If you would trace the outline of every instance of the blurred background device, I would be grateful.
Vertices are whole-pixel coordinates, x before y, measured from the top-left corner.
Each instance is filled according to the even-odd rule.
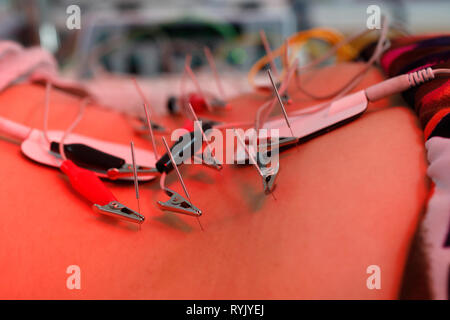
[[[61,67],[75,69],[78,77],[92,77],[96,67],[112,72],[135,74],[145,76],[155,76],[166,73],[178,73],[182,71],[186,54],[192,54],[193,69],[207,63],[201,49],[205,45],[211,48],[219,64],[240,70],[246,70],[265,53],[257,32],[261,29],[265,31],[272,46],[277,47],[285,37],[297,31],[317,26],[328,26],[344,32],[349,32],[363,28],[366,20],[365,9],[374,1],[362,0],[324,0],[320,1],[294,0],[154,0],[110,0],[106,1],[72,0],[0,0],[0,39],[13,39],[27,46],[40,44],[56,55]],[[376,2],[385,13],[414,33],[450,30],[450,21],[446,16],[450,9],[450,2],[444,0],[418,1],[385,0]],[[74,4],[79,6],[82,14],[82,28],[75,32],[66,27],[67,7]]]

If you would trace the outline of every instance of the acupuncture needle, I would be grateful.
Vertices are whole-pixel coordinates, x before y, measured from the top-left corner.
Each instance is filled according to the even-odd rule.
[[[134,142],[132,141],[131,140],[130,144],[132,160],[133,173],[134,179],[134,183],[136,198],[137,199],[138,211],[139,215],[141,213],[140,204],[139,185],[138,183],[137,172],[135,157],[134,146]],[[141,224],[139,224],[139,230],[141,230]]]
[[[277,97],[279,103],[284,116],[286,122],[290,130],[292,137],[295,137],[286,111],[283,103],[277,88],[274,82],[271,71],[269,70],[267,71],[272,85]]]
[[[147,99],[145,97],[142,90],[137,81],[134,77],[133,81],[137,90],[139,93],[143,101],[143,105],[145,113],[147,125],[149,128],[150,136],[152,143],[153,151],[155,156],[155,160],[159,159],[159,156],[156,147],[153,131],[151,124],[150,117],[153,112],[150,115],[148,108],[149,108]]]
[[[192,201],[186,187],[183,179],[176,163],[174,159],[171,151],[164,137],[162,137],[163,142],[174,168],[175,168],[179,181],[180,181],[185,194],[191,203],[192,203]],[[203,227],[197,215],[197,220],[202,231],[204,231]]]
[[[245,143],[240,136],[236,131],[237,130],[233,129],[234,134],[237,138],[238,139],[240,144],[243,146],[251,161],[254,165],[258,171],[261,177],[265,177],[264,176],[261,170],[257,164],[257,162],[254,156],[247,147]]]
[[[258,107],[256,118],[256,122],[255,129],[261,128],[264,124],[268,116],[272,111],[272,110],[276,103],[277,99],[277,98],[273,97],[275,98],[271,99],[259,108]],[[280,88],[281,95],[282,93],[283,95],[288,86],[292,76],[293,75],[297,65],[298,65],[298,58],[296,58],[287,71],[287,75],[286,76],[281,83]]]
[[[189,76],[194,84],[198,93],[198,94],[202,96],[205,102],[206,108],[207,106],[208,111],[212,112],[212,108],[207,99],[198,81],[198,80],[190,66],[190,65],[186,62],[191,61],[190,55],[189,55],[187,56],[186,57],[185,70],[186,72]]]
[[[204,132],[202,127],[199,122],[198,118],[190,102],[188,105],[192,114],[194,118],[195,123],[197,123],[197,127],[198,126],[207,145],[208,150],[213,158],[215,163],[218,167],[222,168],[222,166],[218,164],[217,160],[216,160],[215,156],[212,155],[212,148],[211,148],[208,140],[205,133]]]

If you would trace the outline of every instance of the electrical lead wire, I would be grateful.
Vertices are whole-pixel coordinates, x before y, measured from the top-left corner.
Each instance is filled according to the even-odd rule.
[[[214,59],[210,49],[206,46],[204,48],[204,52],[207,59],[209,65],[213,73],[218,90],[223,101],[225,101],[225,95],[223,87],[219,76],[218,73]]]

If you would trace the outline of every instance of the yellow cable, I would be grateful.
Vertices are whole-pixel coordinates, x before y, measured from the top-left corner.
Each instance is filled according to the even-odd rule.
[[[344,40],[344,36],[340,33],[334,30],[325,28],[313,28],[313,29],[296,33],[287,39],[289,48],[292,52],[291,56],[295,56],[301,48],[308,40],[315,39],[323,40],[333,46]],[[338,61],[347,61],[353,59],[358,53],[360,51],[355,49],[351,44],[346,44],[337,50],[336,56]],[[270,61],[267,55],[260,59],[253,65],[248,74],[248,81],[253,88],[257,87],[254,81],[256,74]],[[285,49],[285,42],[280,47],[273,51],[272,55],[274,59],[284,53]]]

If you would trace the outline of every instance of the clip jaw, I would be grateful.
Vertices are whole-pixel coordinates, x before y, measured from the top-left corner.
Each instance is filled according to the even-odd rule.
[[[277,177],[278,171],[279,173],[280,164],[278,159],[276,159],[276,163],[270,166],[270,162],[262,162],[263,156],[263,152],[270,152],[272,158],[274,152],[278,153],[279,149],[277,148],[275,150],[262,146],[262,150],[257,153],[257,165],[259,169],[261,176],[263,180],[263,186],[265,194],[270,194],[274,190],[275,186],[275,181]],[[289,139],[288,144],[292,143],[290,138],[280,138],[278,147],[282,144],[282,139]]]
[[[133,169],[132,165],[128,164],[124,164],[121,168],[112,168],[108,169],[107,174],[108,178],[112,180],[114,180],[126,177],[132,177],[133,175]],[[138,175],[138,177],[141,176],[147,177],[148,176],[152,177],[156,175],[156,174],[160,174],[158,170],[156,168],[152,168],[137,166],[137,170],[136,171]]]
[[[280,137],[278,143],[278,148],[287,146],[296,145],[299,141],[300,139],[297,137]]]
[[[275,181],[277,177],[277,174],[279,170],[279,164],[278,161],[275,167],[268,167],[260,166],[260,168],[262,175],[264,192],[267,194],[271,193],[274,190],[275,186]]]
[[[227,103],[221,99],[213,97],[210,101],[210,103],[213,108],[222,109],[226,108],[227,107]]]
[[[134,127],[134,129],[137,133],[142,134],[147,134],[151,131],[150,130],[147,123],[145,118],[139,117],[139,121],[143,124],[142,125],[138,127]],[[167,129],[164,127],[152,121],[150,121],[153,132],[154,131],[161,134],[167,133]]]
[[[288,93],[285,93],[281,95],[281,97],[282,101],[288,104],[292,103],[292,100]]]
[[[172,190],[167,188],[165,188],[166,193],[170,196],[169,200],[165,202],[159,201],[157,203],[161,209],[179,213],[198,217],[202,215],[202,211],[196,207],[190,202],[179,194]]]
[[[280,167],[279,160],[274,167],[269,167],[260,163],[258,160],[258,165],[260,169],[262,175],[264,192],[267,194],[271,193],[275,187],[275,182]],[[258,153],[258,159],[261,159],[261,152],[272,152],[274,151],[279,152],[280,148],[290,146],[294,146],[298,143],[300,139],[296,137],[280,137],[277,142],[258,146],[260,150]],[[275,150],[271,149],[276,146]]]
[[[258,146],[258,149],[263,151],[270,150],[275,147],[279,149],[283,147],[292,146],[296,145],[299,141],[299,138],[295,137],[280,137],[275,141],[271,141],[270,143],[266,144],[262,144]]]
[[[110,216],[117,218],[135,223],[141,224],[145,221],[145,217],[139,213],[131,209],[116,201],[112,201],[107,204],[102,206],[94,203],[94,208],[98,213]]]
[[[195,154],[194,157],[195,160],[201,161],[201,164],[211,168],[213,168],[219,171],[223,169],[223,165],[219,162],[213,157],[211,155],[203,156],[200,154]]]

